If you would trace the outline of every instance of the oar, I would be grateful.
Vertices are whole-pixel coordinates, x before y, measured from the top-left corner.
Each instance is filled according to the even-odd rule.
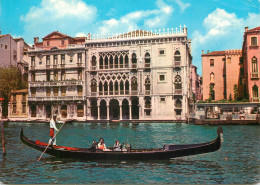
[[[48,148],[52,142],[51,142],[50,142],[41,155],[38,160],[39,162],[41,158]],[[57,132],[52,139],[52,140],[53,142],[53,140],[57,135],[63,126],[66,122],[65,121]]]

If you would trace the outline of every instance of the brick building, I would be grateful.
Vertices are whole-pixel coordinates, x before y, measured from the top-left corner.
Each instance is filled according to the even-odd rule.
[[[260,27],[257,27],[249,30],[247,26],[245,29],[244,36],[244,40],[242,48],[243,52],[242,53],[243,57],[244,75],[245,84],[246,84],[244,87],[246,92],[249,96],[250,101],[255,102],[260,102],[260,95],[259,91],[260,83],[259,69],[260,50],[259,41],[260,43]]]
[[[234,50],[216,51],[204,53],[202,50],[202,59],[203,93],[203,100],[206,100],[210,98],[213,100],[230,99],[234,99],[234,86],[239,86],[240,81],[242,81],[242,78],[240,78],[244,72],[241,70],[240,59],[242,55],[242,51],[238,49]]]

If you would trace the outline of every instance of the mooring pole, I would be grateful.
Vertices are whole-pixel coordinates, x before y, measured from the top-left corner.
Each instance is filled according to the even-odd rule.
[[[3,155],[4,156],[6,156],[5,144],[4,133],[4,122],[2,119],[1,123],[1,127],[2,141]]]

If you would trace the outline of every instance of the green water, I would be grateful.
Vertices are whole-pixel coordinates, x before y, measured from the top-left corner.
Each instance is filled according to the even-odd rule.
[[[10,123],[5,125],[5,134],[7,155],[3,158],[1,149],[0,160],[0,183],[9,184],[33,184],[38,183],[42,184],[46,183],[75,184],[91,183],[106,184],[112,183],[114,184],[139,183],[149,184],[154,183],[158,184],[167,183],[183,184],[187,183],[208,184],[254,184],[260,182],[260,126],[223,126],[224,132],[224,143],[219,151],[212,153],[198,155],[167,160],[151,161],[78,161],[69,159],[61,160],[44,154],[42,159],[39,163],[37,160],[41,153],[21,143],[19,136],[20,127],[24,127],[24,134],[29,138],[34,140],[38,139],[46,143],[49,138],[49,125],[36,123]],[[94,139],[104,138],[107,146],[112,146],[116,138],[123,142],[129,141],[133,148],[139,148],[162,147],[163,144],[186,144],[206,142],[215,139],[217,127],[213,126],[199,126],[183,124],[155,123],[151,124],[143,123],[138,124],[120,123],[106,124],[74,123],[65,125],[57,136],[57,144],[61,145],[77,147],[89,147]]]

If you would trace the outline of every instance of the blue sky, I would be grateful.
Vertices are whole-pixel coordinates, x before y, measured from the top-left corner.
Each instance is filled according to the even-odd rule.
[[[230,49],[241,49],[242,45],[244,28],[246,26],[252,28],[260,26],[260,0],[157,0],[62,0],[0,0],[0,29],[3,34],[10,33],[15,37],[23,37],[28,44],[33,44],[33,37],[37,36],[41,38],[55,30],[62,32],[71,36],[81,36],[90,33],[117,33],[130,31],[136,29],[146,29],[150,30],[177,27],[185,25],[188,29],[188,37],[192,39],[192,48],[193,64],[198,67],[198,73],[201,74],[201,53],[202,49],[212,51]]]

